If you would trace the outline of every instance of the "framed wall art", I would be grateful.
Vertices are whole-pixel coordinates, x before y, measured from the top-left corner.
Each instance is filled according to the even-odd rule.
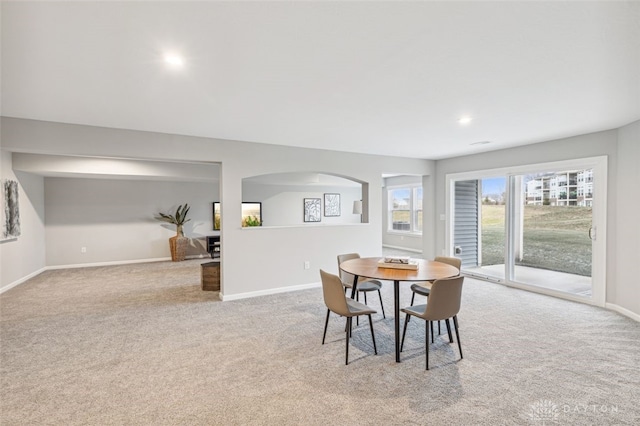
[[[216,230],[220,230],[221,221],[221,217],[220,202],[214,202],[213,205],[213,229]]]
[[[341,216],[340,193],[324,193],[324,217],[336,217]]]
[[[19,206],[18,197],[18,182],[14,180],[5,180],[2,184],[2,231],[0,237],[2,239],[14,239],[21,235]]]
[[[262,202],[242,202],[242,220],[241,218],[242,227],[258,226],[262,226]],[[220,230],[221,220],[221,215],[220,202],[213,202],[213,230]]]
[[[258,226],[262,226],[262,202],[242,202],[242,227]]]
[[[304,198],[304,222],[321,222],[321,198]]]

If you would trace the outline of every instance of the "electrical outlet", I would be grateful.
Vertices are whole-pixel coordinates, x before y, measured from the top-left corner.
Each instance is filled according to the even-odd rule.
[[[304,269],[306,270],[310,269],[310,263],[309,261],[305,261],[304,264]]]
[[[85,247],[81,247],[81,253],[85,253],[87,252],[87,248]]]

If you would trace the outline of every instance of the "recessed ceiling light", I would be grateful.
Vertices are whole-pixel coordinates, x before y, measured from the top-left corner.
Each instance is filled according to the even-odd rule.
[[[472,143],[469,145],[483,145],[491,143],[491,141],[480,141]]]
[[[468,116],[464,116],[457,120],[460,125],[468,125],[472,120],[472,118]]]
[[[165,54],[164,59],[165,63],[170,66],[174,68],[180,68],[184,65],[184,61],[182,57],[176,54],[170,53],[172,54]]]

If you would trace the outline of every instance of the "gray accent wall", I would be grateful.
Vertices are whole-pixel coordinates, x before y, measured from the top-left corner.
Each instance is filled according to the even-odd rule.
[[[46,266],[80,265],[78,264],[170,258],[168,239],[176,234],[176,226],[155,219],[158,212],[173,213],[179,204],[190,204],[189,220],[184,227],[184,234],[191,239],[186,256],[206,256],[205,236],[214,234],[213,227],[212,202],[219,198],[218,182],[186,182],[45,177],[45,190]]]

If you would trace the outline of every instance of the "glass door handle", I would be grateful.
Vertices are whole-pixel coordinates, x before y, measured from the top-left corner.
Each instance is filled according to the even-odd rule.
[[[596,238],[596,229],[594,227],[590,227],[589,230],[589,237],[591,240],[595,240]]]

